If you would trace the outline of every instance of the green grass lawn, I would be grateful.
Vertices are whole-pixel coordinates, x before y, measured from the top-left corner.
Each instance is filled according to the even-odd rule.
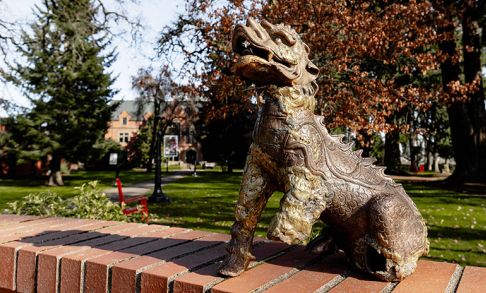
[[[167,205],[161,204],[152,204],[149,211],[156,214],[160,217],[159,222],[164,224],[175,225],[190,228],[207,230],[211,231],[228,233],[234,217],[234,209],[238,195],[239,187],[241,180],[241,173],[232,173],[210,172],[198,172],[198,177],[188,176],[164,186],[163,191],[171,199],[171,203]],[[268,203],[257,232],[258,235],[263,236],[265,229],[269,222],[273,214],[277,211],[281,194],[277,193],[272,196]]]
[[[75,191],[73,187],[82,185],[83,183],[94,180],[99,181],[99,185],[102,189],[113,185],[115,175],[115,171],[77,171],[63,176],[65,186],[59,187],[51,187],[46,185],[47,178],[21,179],[0,179],[0,212],[7,207],[5,203],[17,200],[31,193],[51,190],[63,196],[70,196],[74,195]],[[124,185],[149,180],[153,180],[153,173],[149,173],[140,171],[121,171],[120,175],[123,180]]]
[[[467,194],[442,189],[435,183],[404,183],[404,187],[415,202],[426,220],[429,228],[430,251],[429,258],[439,260],[479,266],[486,266],[486,195]],[[151,213],[157,214],[160,218],[158,222],[170,225],[228,233],[234,218],[234,206],[236,202],[242,174],[236,173],[232,174],[201,172],[198,177],[187,177],[163,186],[164,193],[171,198],[172,202],[168,205],[151,204],[150,209]],[[257,229],[257,236],[264,236],[270,219],[278,209],[281,193],[276,193],[271,197]]]
[[[437,260],[442,260],[456,262],[462,264],[469,264],[481,266],[486,266],[486,195],[464,193],[438,188],[436,184],[428,183],[430,184],[405,183],[404,187],[417,205],[427,222],[430,245],[431,249],[429,254],[429,258]]]
[[[430,251],[429,258],[433,259],[472,265],[486,266],[486,195],[463,193],[442,189],[438,183],[404,183],[404,187],[415,202],[426,220],[429,228]],[[241,179],[241,172],[229,174],[218,171],[205,170],[198,173],[198,177],[187,176],[179,180],[163,186],[164,193],[173,201],[169,204],[151,204],[150,213],[159,215],[158,223],[189,228],[228,233],[234,218],[234,207],[238,196],[238,192]],[[111,186],[114,176],[114,172],[104,171],[79,171],[65,177],[66,187],[51,187],[45,186],[45,179],[27,180],[14,180],[0,179],[0,211],[6,207],[6,202],[16,200],[32,192],[46,191],[50,189],[68,197],[74,193],[73,187],[92,180],[99,180],[102,188]],[[257,236],[264,236],[270,219],[277,211],[282,193],[276,193],[271,197],[257,229]],[[121,176],[125,185],[153,179],[153,173],[130,171],[122,171]]]

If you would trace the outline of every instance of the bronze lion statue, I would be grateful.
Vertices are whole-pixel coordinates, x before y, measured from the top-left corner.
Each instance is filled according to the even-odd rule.
[[[234,66],[234,72],[244,79],[264,87],[259,104],[259,112],[253,134],[253,141],[248,154],[239,197],[236,207],[236,219],[231,230],[232,238],[228,247],[228,255],[218,271],[223,275],[236,276],[243,272],[254,258],[251,251],[255,228],[269,197],[276,191],[282,191],[284,195],[280,203],[280,209],[271,222],[268,231],[268,238],[290,243],[306,243],[314,224],[320,218],[328,228],[317,238],[308,244],[309,252],[330,254],[339,249],[344,251],[350,262],[358,268],[383,280],[392,281],[402,280],[414,271],[418,258],[428,253],[427,228],[415,205],[402,187],[384,174],[384,168],[373,166],[374,159],[362,158],[360,151],[352,151],[352,144],[344,144],[339,137],[330,135],[324,125],[322,116],[314,115],[317,86],[316,79],[320,70],[309,59],[309,48],[294,30],[284,25],[274,25],[264,20],[260,23],[250,18],[246,25],[237,25],[232,36],[232,49],[239,57]]]

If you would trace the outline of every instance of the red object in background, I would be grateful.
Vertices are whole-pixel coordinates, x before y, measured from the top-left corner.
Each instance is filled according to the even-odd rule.
[[[419,172],[424,172],[425,171],[424,166],[425,165],[420,165],[419,168]]]
[[[146,197],[142,195],[140,196],[136,196],[125,198],[125,196],[122,189],[122,184],[120,179],[116,177],[116,182],[118,190],[119,200],[119,201],[122,206],[125,205],[136,202],[143,207],[139,210],[138,206],[132,207],[127,207],[123,208],[123,212],[126,216],[127,215],[135,213],[141,213],[142,215],[142,219],[146,222],[148,222],[149,214],[148,208],[147,199]]]

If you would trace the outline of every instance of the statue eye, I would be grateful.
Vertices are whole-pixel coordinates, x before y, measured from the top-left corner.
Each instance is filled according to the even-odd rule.
[[[289,45],[292,45],[293,46],[296,42],[294,38],[290,35],[286,35],[287,43],[288,41]]]
[[[293,46],[296,42],[294,38],[289,34],[284,31],[276,31],[275,34],[276,37],[275,40],[284,41],[282,42],[289,46]]]

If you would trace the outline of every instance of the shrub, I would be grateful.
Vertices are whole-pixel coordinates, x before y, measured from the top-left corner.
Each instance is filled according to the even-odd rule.
[[[61,196],[54,192],[48,191],[46,192],[32,193],[24,197],[20,200],[8,203],[7,213],[22,215],[50,216],[71,217],[104,220],[127,221],[141,221],[141,215],[137,215],[129,217],[125,216],[122,211],[122,207],[118,204],[111,201],[97,186],[97,181],[92,181],[75,188],[77,191],[75,196],[64,200]]]
[[[12,202],[7,203],[8,207],[6,213],[19,214],[41,216],[55,216],[62,215],[65,208],[63,207],[64,203],[63,199],[56,193],[50,191],[44,192],[32,193],[22,198],[23,199]]]

